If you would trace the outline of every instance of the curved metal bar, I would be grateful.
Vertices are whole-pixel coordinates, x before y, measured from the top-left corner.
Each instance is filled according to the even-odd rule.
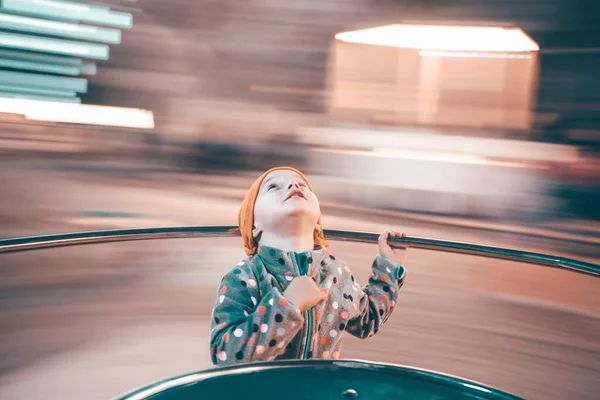
[[[0,240],[0,254],[66,246],[100,243],[142,240],[171,239],[213,237],[230,237],[239,236],[239,232],[236,226],[189,226],[183,227],[149,228],[83,232],[28,237]],[[463,254],[521,262],[571,271],[593,276],[600,277],[600,265],[565,257],[513,249],[449,241],[414,237],[392,238],[388,241],[392,247],[406,247]],[[376,243],[380,234],[375,233],[335,230],[324,230],[327,240],[366,243]]]
[[[268,381],[270,372],[275,371],[289,370],[291,376],[303,376],[308,371],[313,371],[313,376],[329,372],[342,375],[346,372],[361,371],[368,381],[368,375],[377,374],[381,377],[387,376],[393,384],[399,387],[409,388],[411,383],[418,381],[441,386],[450,393],[457,395],[455,391],[466,392],[463,398],[473,398],[495,400],[524,400],[519,397],[484,384],[458,377],[429,370],[400,365],[370,362],[358,360],[294,360],[292,361],[277,361],[249,363],[217,367],[207,370],[188,373],[152,383],[146,386],[135,389],[118,397],[113,400],[141,400],[153,398],[161,398],[161,394],[166,394],[165,398],[172,398],[170,391],[180,389],[187,390],[188,398],[193,398],[192,393],[201,391],[203,382],[216,378],[226,379],[240,375],[253,374],[254,379]],[[306,388],[314,397],[318,398],[318,388]],[[194,389],[195,385],[199,385],[199,389]],[[271,399],[273,396],[264,396]],[[373,384],[378,385],[379,381]]]

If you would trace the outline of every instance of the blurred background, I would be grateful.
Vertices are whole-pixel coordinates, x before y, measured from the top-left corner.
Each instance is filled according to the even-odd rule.
[[[325,228],[380,232],[390,226],[413,235],[540,251],[599,263],[600,255],[600,3],[584,0],[345,0],[220,0],[111,0],[103,1],[1,0],[0,13],[0,237],[131,227],[237,224],[237,209],[249,185],[268,167],[284,164],[305,170],[322,204]],[[209,367],[208,340],[210,313],[221,277],[245,255],[239,239],[187,240],[106,244],[0,255],[0,399],[107,398],[154,380]],[[412,365],[478,380],[532,399],[598,399],[600,378],[600,280],[518,263],[411,250],[403,304],[377,337],[363,342],[348,338],[344,357]],[[376,247],[333,242],[332,250],[349,263],[364,283]]]

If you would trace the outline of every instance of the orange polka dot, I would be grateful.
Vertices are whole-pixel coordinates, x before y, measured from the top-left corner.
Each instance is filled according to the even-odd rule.
[[[281,298],[279,302],[281,306],[285,307],[289,305],[288,301],[286,299],[282,298]]]
[[[322,251],[322,255],[326,255],[326,251],[324,248]]]
[[[211,348],[211,355],[213,355],[214,356],[216,352],[216,348]]]
[[[285,290],[285,289],[284,285],[280,283],[280,285],[281,289]]]
[[[329,355],[330,354],[329,351],[324,351],[322,355],[322,358],[327,358]]]
[[[315,319],[316,321],[320,321],[321,317],[321,314],[319,313],[317,313]]]
[[[348,312],[344,311],[341,312],[341,317],[345,319],[348,319],[349,317],[349,316]]]
[[[249,345],[251,344],[251,340],[253,339],[249,338],[248,337],[246,344]]]
[[[328,289],[326,288],[322,288],[321,291],[322,293],[327,294],[328,293]]]
[[[327,338],[323,337],[324,338],[321,338],[320,342],[322,345],[326,345],[328,341]]]
[[[353,303],[352,305],[352,309],[353,311],[357,311],[357,307],[356,304]]]
[[[311,271],[311,275],[313,278],[316,274],[316,270],[312,270],[314,271]]]
[[[387,275],[383,275],[382,278],[383,281],[386,282],[390,279],[389,278]]]
[[[217,326],[218,329],[222,329],[225,328],[226,324],[224,323],[221,324]]]
[[[259,295],[262,296],[262,290],[259,290]]]
[[[340,353],[338,352],[334,352],[333,354],[333,358],[335,359],[339,359],[340,357]]]
[[[388,301],[387,297],[383,296],[381,296],[380,300],[382,303],[386,303]]]
[[[266,313],[266,308],[263,306],[259,306],[257,309],[258,314],[263,315],[267,314]]]
[[[395,308],[393,307],[391,308],[390,309],[390,313],[392,313],[393,312]]]
[[[223,336],[223,341],[226,343],[228,343],[229,339],[229,334],[227,333],[226,332]]]
[[[226,293],[227,291],[227,287],[223,286],[225,287],[222,287],[221,292],[222,293]]]

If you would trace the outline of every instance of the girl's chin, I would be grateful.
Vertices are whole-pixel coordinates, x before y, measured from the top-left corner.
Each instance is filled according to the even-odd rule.
[[[301,204],[299,205],[287,206],[281,209],[277,210],[273,210],[274,220],[279,220],[292,217],[299,218],[305,218],[308,220],[317,220],[320,214],[319,210],[314,210],[309,207],[306,207]]]

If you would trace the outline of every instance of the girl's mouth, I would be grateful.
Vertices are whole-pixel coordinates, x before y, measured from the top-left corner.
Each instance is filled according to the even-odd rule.
[[[285,200],[286,201],[295,196],[298,196],[306,200],[306,197],[302,191],[298,189],[295,189],[289,193]]]

